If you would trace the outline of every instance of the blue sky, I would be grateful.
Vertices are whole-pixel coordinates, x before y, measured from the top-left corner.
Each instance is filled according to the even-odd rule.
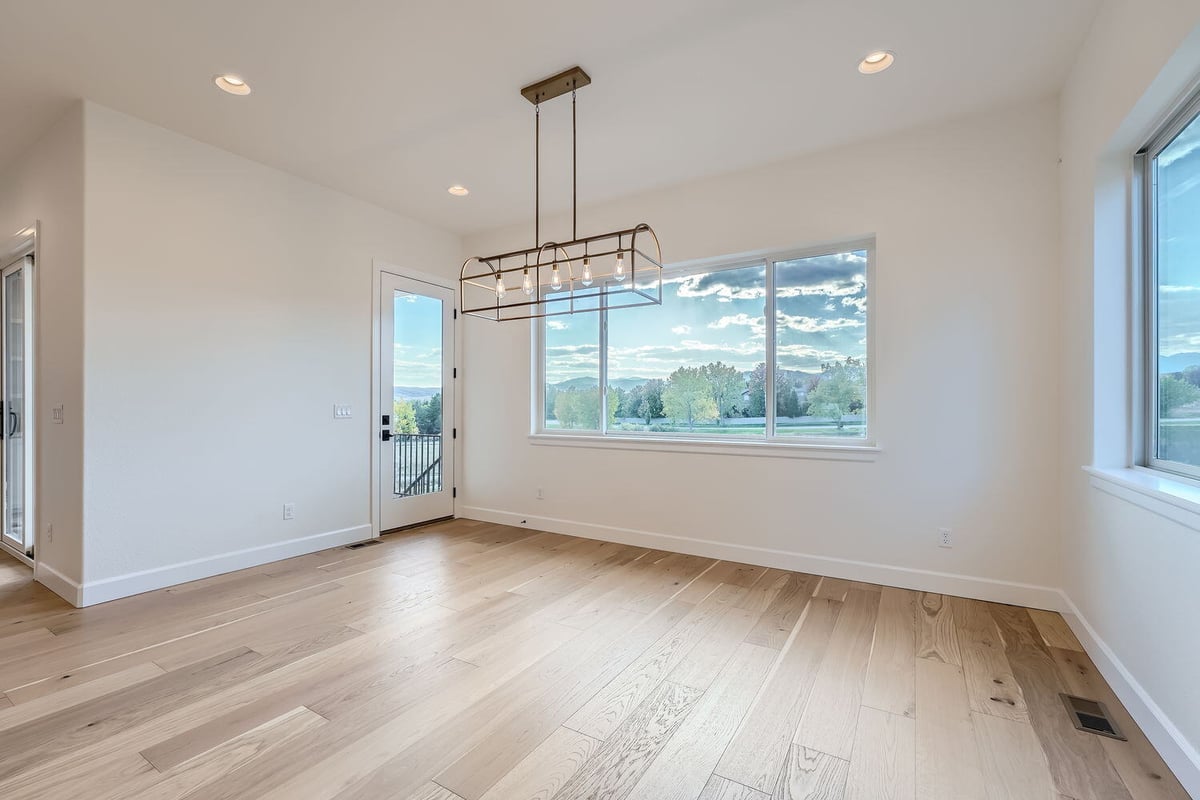
[[[1200,353],[1200,120],[1192,122],[1158,157],[1159,308],[1160,356],[1167,357],[1184,353]]]
[[[442,320],[442,303],[438,299],[396,291],[394,299],[394,348],[393,361],[395,386],[414,387],[441,387]]]
[[[760,265],[700,275],[680,276],[664,280],[663,305],[612,311],[609,316],[609,378],[665,378],[678,367],[720,361],[747,372],[765,360],[765,267]],[[858,251],[778,263],[777,280],[778,359],[783,368],[819,373],[821,363],[850,356],[866,357],[866,252]],[[570,378],[598,376],[598,314],[581,314],[547,319],[547,381],[554,384]]]

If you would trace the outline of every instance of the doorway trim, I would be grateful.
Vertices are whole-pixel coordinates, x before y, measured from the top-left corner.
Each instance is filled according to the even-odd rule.
[[[381,535],[380,449],[381,442],[378,432],[379,424],[375,422],[384,413],[380,401],[381,380],[379,374],[381,331],[382,276],[386,274],[451,290],[454,300],[452,313],[453,357],[452,362],[456,375],[461,376],[461,315],[457,314],[458,298],[457,283],[454,279],[403,267],[378,259],[373,259],[371,300],[372,304],[370,408],[368,423],[368,434],[370,438],[370,514],[372,539],[378,539]],[[463,438],[451,436],[451,445],[454,449],[452,472],[448,477],[451,487],[457,487],[462,452],[460,444]],[[455,385],[452,414],[455,428],[461,428],[460,413],[462,406],[461,381]],[[460,506],[458,497],[452,497],[452,511],[456,518]]]
[[[24,257],[33,256],[33,265],[27,277],[30,285],[27,295],[30,307],[25,310],[27,322],[25,392],[26,417],[24,421],[26,472],[26,501],[23,521],[33,541],[33,558],[17,551],[0,541],[0,549],[34,569],[36,577],[42,545],[39,518],[41,489],[38,477],[39,433],[37,409],[40,375],[37,353],[39,338],[38,278],[40,271],[40,221],[35,221],[9,237],[0,253],[0,269],[5,269]]]

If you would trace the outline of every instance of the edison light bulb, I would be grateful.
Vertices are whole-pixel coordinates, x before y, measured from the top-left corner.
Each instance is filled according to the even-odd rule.
[[[555,290],[561,289],[562,285],[559,268],[556,262],[552,267],[551,288]]]
[[[531,278],[527,269],[524,272],[522,282],[522,291],[527,295],[532,295],[534,288]]]
[[[504,298],[506,294],[506,289],[501,275],[497,273],[496,280],[496,292],[497,298]]]
[[[591,269],[589,257],[584,257],[583,262],[581,281],[582,285],[586,287],[591,285],[593,281],[592,271]]]
[[[615,280],[619,282],[624,280],[626,276],[625,272],[625,268],[622,251],[616,254],[616,262],[613,276]]]

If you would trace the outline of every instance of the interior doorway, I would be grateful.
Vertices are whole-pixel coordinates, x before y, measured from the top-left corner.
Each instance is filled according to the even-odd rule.
[[[378,470],[379,530],[384,532],[454,515],[454,471],[454,290],[443,286],[382,271],[380,288],[379,395],[379,466]]]

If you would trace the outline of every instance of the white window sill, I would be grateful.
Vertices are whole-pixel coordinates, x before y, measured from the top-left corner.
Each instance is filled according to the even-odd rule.
[[[710,454],[868,462],[876,460],[882,451],[879,446],[865,441],[853,444],[804,442],[728,441],[721,440],[661,437],[607,436],[548,433],[536,433],[529,436],[530,442],[535,445],[563,446],[602,449],[611,449]]]
[[[1089,474],[1092,487],[1196,530],[1200,530],[1200,487],[1184,480],[1157,471],[1139,467],[1123,468],[1112,468],[1085,466],[1083,470]]]

